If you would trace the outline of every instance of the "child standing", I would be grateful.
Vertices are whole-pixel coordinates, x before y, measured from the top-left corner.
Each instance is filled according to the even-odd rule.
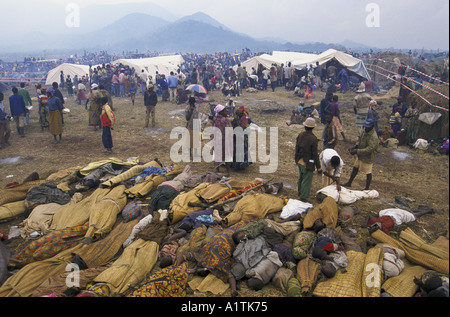
[[[103,144],[108,154],[112,153],[112,149],[113,145],[111,130],[113,129],[115,122],[115,116],[108,103],[108,98],[103,96],[100,100],[101,108],[101,113],[100,118],[102,126],[102,138]]]

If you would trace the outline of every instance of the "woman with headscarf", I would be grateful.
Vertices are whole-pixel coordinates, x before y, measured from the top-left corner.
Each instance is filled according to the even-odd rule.
[[[230,163],[226,161],[227,157],[226,156],[227,153],[232,153],[232,139],[226,137],[226,127],[232,127],[231,123],[228,118],[228,110],[223,105],[219,105],[214,108],[215,115],[213,119],[213,127],[218,129],[214,133],[211,139],[214,139],[214,159],[215,169],[218,170],[220,166],[226,166],[227,174],[228,176],[230,173]],[[216,134],[219,134],[217,138]]]
[[[91,91],[87,100],[86,99],[85,109],[88,110],[89,122],[89,126],[93,126],[95,132],[100,126],[100,108],[98,102],[98,84],[93,83],[91,87]],[[88,102],[89,104],[89,109],[88,106]]]
[[[236,134],[233,137],[234,144],[233,145],[233,162],[230,166],[234,169],[241,170],[247,168],[251,163],[249,159],[249,145],[248,143],[249,139],[249,135],[245,131],[249,127],[252,122],[251,118],[249,118],[249,114],[246,108],[242,106],[236,109],[234,119],[231,123],[234,130],[239,127],[244,131],[243,138],[244,139],[239,139]]]
[[[50,88],[47,92],[48,100],[48,111],[49,127],[49,131],[54,137],[54,143],[61,143],[63,129],[62,124],[62,111],[63,107],[60,99],[57,96],[56,98],[54,89]],[[57,136],[59,136],[59,140],[57,140]]]

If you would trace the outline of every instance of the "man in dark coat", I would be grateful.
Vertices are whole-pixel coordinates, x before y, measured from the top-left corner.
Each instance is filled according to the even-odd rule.
[[[318,139],[313,133],[313,129],[317,126],[314,118],[311,117],[306,119],[304,123],[305,131],[299,134],[296,141],[295,157],[295,161],[299,168],[298,192],[300,200],[304,202],[308,202],[312,185],[313,173],[317,167],[318,173],[322,172],[319,158],[318,147]]]

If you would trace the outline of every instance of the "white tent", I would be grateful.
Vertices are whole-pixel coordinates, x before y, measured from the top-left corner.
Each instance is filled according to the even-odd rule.
[[[317,58],[309,62],[309,63],[314,65],[317,61],[321,65],[325,64],[329,61],[334,59],[344,67],[349,70],[366,79],[367,80],[372,80],[365,66],[363,61],[350,55],[340,51],[334,49],[330,49],[318,55]],[[308,63],[302,65],[297,64],[296,67],[304,67],[308,65]]]
[[[90,73],[89,72],[89,66],[85,65],[81,65],[75,64],[64,63],[51,70],[48,72],[46,81],[45,85],[52,85],[53,82],[58,82],[56,83],[60,84],[60,74],[62,70],[64,74],[64,78],[66,79],[68,74],[73,79],[76,74],[80,78],[85,75]]]
[[[171,71],[176,72],[179,67],[184,63],[184,58],[180,55],[171,55],[169,56],[160,56],[151,58],[131,59],[119,59],[113,62],[112,64],[116,65],[120,64],[124,65],[128,65],[130,67],[134,67],[138,75],[143,70],[154,77],[155,77],[156,72],[166,75],[166,77],[169,76]]]
[[[267,54],[262,54],[264,55],[257,56],[250,59],[246,61],[241,63],[241,66],[246,68],[247,72],[249,72],[250,73],[253,67],[257,70],[259,64],[262,64],[262,66],[268,69],[274,64],[280,65],[285,63],[285,61],[283,60]],[[237,69],[237,66],[235,66],[234,69]]]
[[[295,52],[277,51],[272,52],[272,56],[278,59],[284,60],[283,65],[287,65],[290,61],[292,65],[300,65],[304,63],[308,63],[308,62],[317,58],[316,54],[305,53]]]
[[[256,70],[261,63],[266,68],[270,69],[273,64],[281,65],[282,64],[286,65],[290,62],[297,69],[303,69],[311,64],[315,65],[318,61],[320,66],[334,59],[344,67],[369,81],[371,79],[363,62],[363,61],[343,52],[332,49],[330,49],[318,55],[312,54],[295,52],[275,51],[271,55],[265,54],[250,59],[242,63],[242,67],[244,65],[249,72],[253,66]]]

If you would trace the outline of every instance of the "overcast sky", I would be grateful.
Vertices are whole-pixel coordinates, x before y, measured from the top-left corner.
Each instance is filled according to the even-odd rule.
[[[347,40],[381,48],[449,49],[449,0],[443,0],[313,0],[157,0],[26,0],[16,0],[12,1],[2,0],[0,26],[4,32],[20,36],[26,32],[39,31],[46,33],[62,33],[68,29],[65,23],[67,16],[66,5],[70,3],[78,5],[80,9],[81,26],[85,26],[97,19],[105,24],[114,22],[115,16],[104,16],[99,9],[97,18],[93,18],[93,12],[85,12],[95,4],[109,7],[113,4],[136,3],[153,3],[164,9],[170,14],[178,18],[201,11],[235,31],[259,38],[279,38],[296,43],[311,42],[337,43]],[[151,14],[147,6],[143,13]]]

